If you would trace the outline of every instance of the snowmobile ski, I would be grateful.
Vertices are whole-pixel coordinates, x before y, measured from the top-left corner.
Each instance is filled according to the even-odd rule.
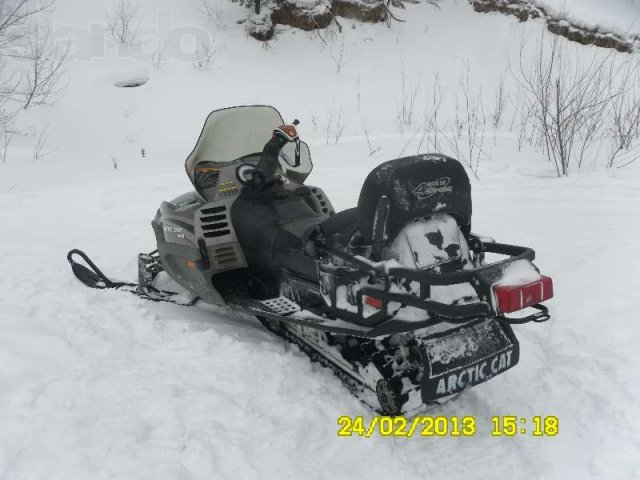
[[[198,300],[197,298],[183,299],[184,295],[176,292],[161,290],[154,287],[149,283],[145,284],[129,282],[121,282],[113,281],[106,276],[84,252],[78,249],[73,249],[67,253],[67,259],[71,266],[73,272],[77,279],[90,288],[99,289],[113,289],[131,293],[143,299],[158,302],[165,302],[183,306],[192,306],[196,304]],[[157,250],[148,254],[140,254],[139,259],[148,258],[152,261],[146,264],[139,265],[139,271],[143,271],[151,265],[157,265]],[[87,265],[84,265],[75,260],[73,256],[78,256],[82,258]],[[154,273],[159,273],[159,270]]]

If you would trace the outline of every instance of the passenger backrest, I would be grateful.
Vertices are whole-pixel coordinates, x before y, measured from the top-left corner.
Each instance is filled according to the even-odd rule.
[[[383,163],[370,172],[362,187],[358,203],[358,226],[361,234],[368,243],[373,241],[376,219],[376,211],[379,207],[380,199],[386,196],[389,202],[385,233],[385,240],[392,240],[407,223],[415,219],[427,217],[437,213],[444,213],[454,216],[464,234],[469,234],[471,227],[472,204],[469,179],[463,166],[456,160],[441,154],[429,154],[401,158]]]

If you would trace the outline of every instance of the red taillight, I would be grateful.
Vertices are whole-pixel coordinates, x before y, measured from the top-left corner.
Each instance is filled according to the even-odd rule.
[[[495,285],[494,289],[498,311],[505,313],[511,313],[539,303],[553,297],[553,283],[550,277],[542,276],[539,280],[527,284],[514,286]]]
[[[382,309],[383,305],[383,303],[381,299],[374,297],[364,295],[364,301],[366,304],[371,306],[377,309]]]

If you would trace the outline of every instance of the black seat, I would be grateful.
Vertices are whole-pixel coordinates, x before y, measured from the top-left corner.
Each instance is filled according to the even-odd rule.
[[[318,283],[318,273],[315,259],[300,251],[285,254],[277,253],[274,260],[275,264],[279,267],[289,271],[313,283]]]
[[[319,225],[308,228],[301,238],[283,230],[278,235],[275,248],[275,263],[279,266],[293,272],[306,279],[314,282],[318,282],[318,276],[315,257],[313,253],[305,252],[308,239],[319,229],[325,239],[333,246],[346,249],[358,230],[358,209],[354,207],[340,212],[330,217]]]
[[[367,251],[376,258],[386,239],[393,239],[407,223],[414,219],[429,216],[435,213],[446,213],[452,215],[457,221],[462,231],[466,233],[470,231],[472,209],[469,180],[463,166],[456,160],[440,154],[412,156],[393,160],[383,163],[370,172],[362,186],[357,207],[342,211],[326,220],[319,227],[325,239],[333,246],[360,255]],[[380,215],[382,224],[376,227],[376,215]],[[377,244],[374,235],[382,235]],[[375,228],[380,228],[378,233],[373,232]]]
[[[355,207],[337,213],[326,220],[321,224],[322,233],[328,238],[330,237],[341,236],[347,240],[353,236],[358,227],[358,209]]]
[[[351,253],[353,255],[360,255],[365,257],[369,257],[371,253],[371,245],[362,236],[359,230],[358,219],[359,211],[356,207],[339,212],[326,220],[320,226],[320,230],[325,240],[333,247],[343,251]]]

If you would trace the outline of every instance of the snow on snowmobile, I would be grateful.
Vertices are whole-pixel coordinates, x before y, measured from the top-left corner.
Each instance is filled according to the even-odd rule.
[[[67,254],[76,276],[90,287],[126,289],[146,299],[192,305],[197,301],[226,306],[255,315],[268,330],[299,346],[311,358],[332,369],[359,399],[382,414],[411,414],[429,404],[440,403],[517,365],[520,347],[510,325],[549,320],[548,309],[540,303],[553,297],[552,279],[541,275],[533,263],[533,249],[504,244],[471,233],[472,204],[469,178],[460,162],[441,154],[417,155],[388,161],[374,168],[363,183],[357,206],[337,213],[322,188],[304,184],[312,169],[309,147],[297,137],[296,123],[287,126],[277,110],[268,106],[242,106],[216,110],[208,116],[196,146],[186,160],[186,170],[195,190],[161,205],[152,223],[158,250],[139,256],[138,283],[113,282],[80,249]],[[155,283],[162,270],[191,295],[160,290]],[[499,255],[499,260],[488,264],[485,254]]]

